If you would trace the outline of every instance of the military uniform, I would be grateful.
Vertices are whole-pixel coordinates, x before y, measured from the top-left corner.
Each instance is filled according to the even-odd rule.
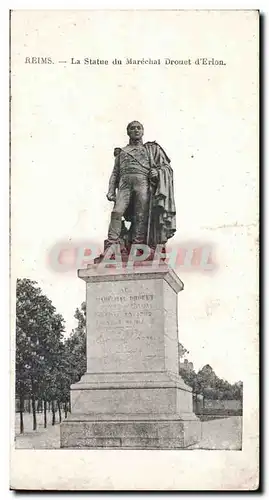
[[[146,147],[142,144],[134,145],[128,144],[125,148],[115,148],[115,165],[109,183],[109,193],[114,194],[117,187],[118,190],[114,207],[111,214],[111,219],[108,232],[108,238],[106,242],[106,246],[120,241],[120,237],[122,226],[122,218],[132,203],[132,213],[135,214],[132,223],[132,243],[140,244],[145,243],[145,239],[147,228],[149,201],[149,173],[151,166],[149,154]]]

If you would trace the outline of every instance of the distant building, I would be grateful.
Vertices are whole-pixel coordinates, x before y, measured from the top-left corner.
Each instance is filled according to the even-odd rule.
[[[185,370],[186,372],[190,372],[193,371],[193,363],[188,361],[187,359],[184,359],[184,361],[179,363],[179,368]]]

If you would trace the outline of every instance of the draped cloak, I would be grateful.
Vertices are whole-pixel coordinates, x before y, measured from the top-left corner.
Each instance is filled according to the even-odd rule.
[[[164,150],[155,142],[147,142],[145,146],[149,154],[151,166],[157,168],[158,172],[158,180],[155,190],[153,187],[152,200],[152,207],[150,225],[150,234],[149,243],[154,245],[159,244],[165,244],[169,238],[173,236],[176,231],[176,210],[174,196],[173,171],[170,164],[170,160]]]

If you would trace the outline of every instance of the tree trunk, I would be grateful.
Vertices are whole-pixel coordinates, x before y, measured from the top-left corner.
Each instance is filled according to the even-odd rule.
[[[48,401],[44,400],[44,407],[43,405],[44,411],[44,428],[48,427],[47,426],[47,402]]]
[[[68,414],[67,409],[67,403],[65,400],[64,408],[65,418],[67,418],[67,412]]]
[[[59,401],[57,401],[58,410],[59,416],[59,422],[60,424],[62,420],[61,417],[61,406]]]
[[[28,402],[28,411],[27,409],[28,413],[31,413],[31,401],[29,397]]]
[[[24,399],[23,395],[20,395],[20,434],[23,434],[24,430],[23,414],[24,412]]]
[[[32,400],[32,404],[33,420],[33,430],[36,430],[37,429],[36,412],[35,402],[35,398],[33,395]]]
[[[55,423],[55,410],[54,401],[53,399],[51,403],[52,417],[52,424],[54,427]]]

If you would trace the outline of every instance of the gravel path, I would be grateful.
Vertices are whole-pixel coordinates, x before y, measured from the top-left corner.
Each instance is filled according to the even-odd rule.
[[[240,450],[242,447],[242,417],[236,416],[222,419],[218,419],[202,422],[202,437],[201,441],[197,444],[190,447],[189,449],[231,450]]]
[[[48,428],[44,429],[43,422],[43,414],[37,414],[37,430],[35,431],[32,430],[32,415],[25,412],[24,417],[24,427],[25,431],[23,435],[19,434],[20,425],[19,414],[16,414],[15,425],[15,445],[17,449],[56,449],[60,447],[60,428],[58,419],[58,415],[56,415],[56,423],[53,427],[51,424],[51,413],[48,413],[47,420],[47,427]]]
[[[230,418],[219,419],[202,422],[202,438],[199,443],[188,448],[189,449],[232,450],[240,450],[242,437],[242,417],[228,417]],[[60,427],[58,421],[55,426],[51,426],[51,415],[48,416],[48,425],[47,429],[43,429],[43,420],[42,415],[37,414],[37,422],[38,426],[37,431],[32,431],[32,416],[28,414],[25,415],[25,433],[22,435],[19,434],[19,416],[17,413],[16,418],[16,448],[21,449],[60,449]]]

